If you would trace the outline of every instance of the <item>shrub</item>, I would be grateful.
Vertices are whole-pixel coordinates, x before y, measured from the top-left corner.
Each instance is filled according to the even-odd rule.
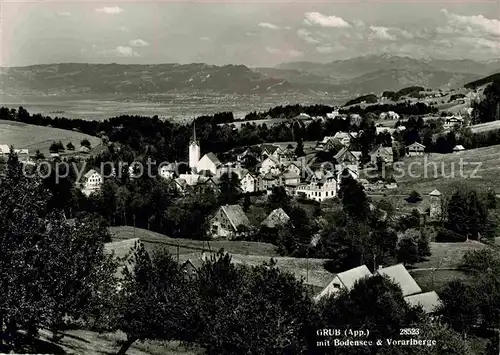
[[[466,241],[466,237],[453,231],[448,229],[443,228],[438,231],[438,232],[436,236],[436,242],[462,242]]]

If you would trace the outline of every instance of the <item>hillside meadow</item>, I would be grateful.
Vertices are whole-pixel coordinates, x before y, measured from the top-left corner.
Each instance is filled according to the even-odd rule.
[[[70,141],[78,151],[80,143],[83,139],[88,139],[93,147],[98,147],[101,143],[101,139],[97,137],[92,136],[78,132],[49,127],[39,126],[12,121],[0,120],[0,144],[12,145],[17,149],[29,149],[30,155],[34,154],[36,150],[40,150],[44,155],[49,155],[49,148],[53,141],[61,141],[65,147]]]
[[[436,188],[441,191],[448,190],[458,183],[465,184],[478,189],[491,188],[498,192],[500,191],[500,179],[498,179],[500,170],[500,145],[468,150],[461,152],[446,154],[431,153],[418,157],[406,157],[400,164],[400,171],[405,173],[394,174],[399,187],[389,194],[405,194],[415,190],[421,193],[427,193]]]

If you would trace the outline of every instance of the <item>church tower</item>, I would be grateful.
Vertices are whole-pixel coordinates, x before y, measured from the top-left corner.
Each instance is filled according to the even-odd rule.
[[[196,138],[196,130],[195,123],[193,123],[193,135],[190,142],[189,149],[189,166],[192,172],[196,172],[196,166],[198,163],[200,159],[200,147],[199,143]]]

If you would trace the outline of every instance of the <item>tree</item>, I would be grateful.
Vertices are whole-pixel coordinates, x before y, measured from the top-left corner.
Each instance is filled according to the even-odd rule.
[[[233,265],[229,256],[221,251],[203,265],[198,274],[198,294],[197,311],[198,326],[192,330],[197,334],[196,341],[210,354],[271,354],[277,352],[295,354],[304,353],[307,349],[307,340],[310,339],[315,325],[310,321],[314,308],[304,285],[291,274],[280,271],[273,262],[260,266],[251,268]]]
[[[369,213],[369,207],[368,200],[363,187],[360,183],[353,178],[345,171],[344,172],[341,179],[339,192],[339,196],[342,200],[343,208],[346,214],[362,221],[368,217]]]
[[[421,201],[422,199],[420,195],[417,191],[413,190],[410,194],[408,198],[405,200],[410,203],[416,203]]]
[[[469,237],[473,237],[474,239],[478,239],[479,234],[484,231],[488,221],[488,210],[484,201],[478,197],[477,193],[473,190],[457,189],[451,196],[447,206],[448,219],[448,223],[451,229],[457,233]]]
[[[39,178],[29,178],[24,175],[16,154],[11,152],[7,164],[7,172],[0,180],[0,286],[2,290],[0,295],[0,332],[2,337],[9,336],[13,341],[12,347],[16,345],[17,328],[28,330],[28,336],[33,336],[41,325],[57,330],[64,325],[63,318],[69,315],[71,319],[86,318],[92,306],[100,303],[100,295],[109,294],[106,290],[114,287],[114,266],[109,257],[104,254],[104,243],[107,239],[107,229],[90,219],[78,219],[73,227],[69,225],[60,210],[49,211],[48,204],[50,196]]]
[[[70,142],[66,145],[66,149],[69,150],[74,151],[75,149],[74,145]]]
[[[399,262],[403,262],[405,264],[411,264],[415,263],[419,261],[419,252],[418,245],[414,238],[410,236],[405,236],[399,240],[397,246],[397,258]]]
[[[274,209],[277,208],[281,208],[279,207],[286,209],[287,205],[288,207],[290,203],[290,198],[287,193],[284,187],[282,186],[274,186],[272,192],[268,197],[268,203],[270,207]]]
[[[35,153],[35,160],[41,160],[45,159],[45,158],[44,154],[40,152],[41,151],[37,149]]]
[[[51,145],[50,144],[49,151],[52,153],[58,153],[62,151],[64,151],[64,146],[61,141],[57,142],[53,141]]]
[[[401,216],[398,222],[399,226],[400,229],[404,231],[405,230],[412,228],[418,228],[420,225],[420,214],[417,209],[412,209],[411,213],[409,215],[405,215]]]
[[[87,147],[85,148],[91,149],[91,144],[89,140],[85,138],[86,139],[83,139],[80,143],[80,145],[83,147]]]
[[[135,247],[134,254],[135,264],[130,272],[126,269],[122,286],[120,303],[118,307],[117,327],[126,333],[127,339],[117,354],[123,355],[134,342],[148,339],[175,340],[173,339],[191,340],[193,315],[191,311],[195,309],[195,297],[190,279],[185,277],[179,264],[174,260],[166,249],[156,250],[151,258],[142,245]]]
[[[392,338],[399,336],[400,329],[410,326],[420,320],[422,316],[418,310],[410,308],[404,299],[400,287],[388,279],[380,276],[374,276],[358,281],[350,291],[342,291],[337,297],[332,296],[319,302],[319,313],[323,316],[322,328],[336,328],[353,327],[350,329],[370,329],[370,333],[366,339],[374,342],[378,339]],[[371,348],[357,348],[350,354],[371,354],[376,349],[375,345]]]
[[[239,194],[240,188],[239,189],[240,183],[239,178],[237,174],[233,172],[230,174],[226,173],[222,174],[219,180],[219,185],[220,193],[219,198],[223,204],[228,203],[233,203]]]
[[[252,203],[251,200],[250,195],[246,194],[245,195],[243,202],[243,209],[246,213],[250,208]]]
[[[447,284],[441,294],[441,299],[443,303],[441,310],[443,321],[448,324],[463,335],[464,339],[467,337],[467,334],[473,325],[475,325],[478,320],[479,310],[479,303],[480,295],[477,294],[473,287],[469,286],[458,280],[454,280]]]
[[[301,157],[305,155],[304,150],[303,140],[302,142],[301,138],[297,143],[297,145],[295,149],[295,154],[297,157]]]

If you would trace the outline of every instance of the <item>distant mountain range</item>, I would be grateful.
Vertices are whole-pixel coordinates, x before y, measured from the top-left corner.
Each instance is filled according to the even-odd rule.
[[[301,62],[285,63],[273,68],[250,68],[243,65],[216,66],[198,63],[182,65],[178,64],[134,65],[65,63],[4,68],[0,68],[0,90],[5,93],[15,94],[26,93],[61,94],[97,93],[144,94],[191,93],[239,94],[243,95],[256,94],[260,95],[290,93],[306,94],[312,96],[330,94],[357,95],[371,93],[377,94],[386,90],[395,90],[414,85],[436,88],[460,86],[500,71],[500,61],[480,62],[461,60],[418,59],[407,57],[384,55],[371,55],[345,60],[339,60],[328,63]]]

